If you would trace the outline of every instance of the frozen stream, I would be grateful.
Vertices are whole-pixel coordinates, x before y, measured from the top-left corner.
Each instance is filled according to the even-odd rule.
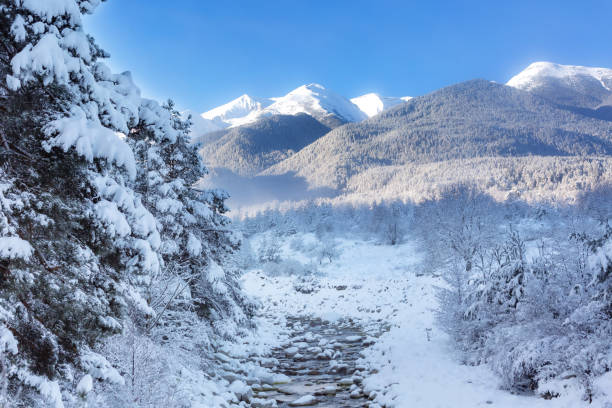
[[[573,408],[585,406],[578,396],[548,400],[531,396],[512,394],[501,388],[499,378],[487,365],[471,366],[463,364],[451,340],[436,324],[437,288],[445,284],[440,278],[421,273],[420,259],[412,244],[388,246],[362,241],[340,241],[338,259],[319,266],[320,275],[306,282],[299,275],[271,276],[260,270],[252,270],[243,277],[244,288],[261,303],[259,334],[263,346],[258,348],[257,362],[281,377],[288,376],[292,382],[280,385],[273,375],[260,374],[250,384],[256,391],[247,407],[288,407],[294,401],[311,396],[315,407],[472,408],[480,407],[517,408]],[[288,242],[283,249],[283,257],[306,263],[308,254],[295,251]],[[331,358],[316,355],[333,350]],[[309,236],[294,238],[307,242],[313,238]],[[274,405],[259,405],[270,401]],[[594,408],[603,405],[589,405]]]
[[[271,369],[278,373],[286,375],[292,380],[288,383],[269,386],[253,387],[255,401],[250,405],[254,407],[267,406],[257,400],[275,400],[279,407],[310,406],[323,407],[367,407],[369,402],[361,387],[366,368],[358,363],[361,351],[376,340],[364,333],[360,327],[350,321],[331,323],[317,319],[297,318],[287,318],[287,325],[293,334],[283,347],[275,348],[270,356],[278,362]]]

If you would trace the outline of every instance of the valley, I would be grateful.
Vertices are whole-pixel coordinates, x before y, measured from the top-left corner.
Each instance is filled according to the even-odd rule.
[[[0,0],[0,363],[0,408],[411,408],[612,408],[612,69],[532,60],[536,56],[610,67],[608,6],[526,3],[442,4],[427,2],[237,2],[108,2],[101,0]],[[170,93],[178,99],[152,100]]]

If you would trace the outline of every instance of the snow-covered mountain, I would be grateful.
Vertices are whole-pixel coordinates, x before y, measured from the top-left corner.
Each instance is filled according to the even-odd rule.
[[[238,126],[249,122],[245,122],[244,119],[253,113],[259,113],[274,102],[274,98],[254,98],[245,94],[225,104],[203,113],[200,116],[204,119],[211,121],[221,129],[234,126]]]
[[[282,97],[264,98],[254,98],[247,95],[243,95],[235,100],[206,112],[201,115],[204,119],[210,120],[220,128],[240,126],[258,121],[264,117],[276,115],[295,115],[299,113],[306,113],[321,121],[326,122],[333,126],[348,122],[360,121],[368,117],[359,108],[350,101],[318,84],[310,84],[301,86]]]
[[[447,87],[427,95],[415,98],[363,122],[349,124],[336,128],[290,157],[264,171],[261,175],[275,175],[292,174],[305,179],[312,188],[342,189],[349,185],[354,177],[375,168],[488,157],[563,156],[612,156],[612,122],[597,119],[563,107],[531,93],[485,80],[473,80]],[[375,179],[361,181],[377,185],[372,191],[379,191],[386,182]]]
[[[227,169],[239,175],[249,177],[283,160],[329,132],[330,128],[324,125],[313,117],[302,112],[295,115],[279,115],[265,116],[256,122],[223,130],[205,135],[206,140],[200,140],[204,145],[200,152],[206,165],[213,169]]]
[[[507,82],[508,86],[528,91],[548,99],[558,104],[583,108],[594,109],[607,105],[612,105],[612,69],[579,66],[563,65],[547,62],[535,62]]]
[[[344,122],[358,122],[368,117],[357,106],[347,99],[333,92],[318,84],[308,84],[300,87],[280,98],[276,98],[274,103],[262,111],[261,115],[274,115],[278,114],[293,115],[300,113],[305,113],[314,117],[319,120],[325,119],[331,116],[335,116]]]
[[[382,96],[376,93],[369,93],[364,95],[350,99],[353,104],[357,105],[359,109],[369,117],[374,116],[387,109],[411,99],[412,97],[408,96],[402,97],[388,97]]]
[[[384,110],[410,99],[410,97],[397,98],[393,97],[386,97],[373,93],[354,98],[350,100],[318,84],[314,83],[298,87],[284,96],[267,98],[255,98],[245,94],[230,102],[198,115],[194,115],[194,135],[200,136],[206,133],[232,127],[241,126],[259,121],[263,118],[275,115],[293,115],[304,113],[309,115],[328,126],[335,127],[348,122],[358,122],[379,113]]]

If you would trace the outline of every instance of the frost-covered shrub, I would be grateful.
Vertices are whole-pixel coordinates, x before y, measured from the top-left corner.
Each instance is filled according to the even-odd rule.
[[[174,375],[166,350],[144,333],[135,324],[126,324],[123,333],[111,337],[104,343],[103,353],[108,356],[109,363],[121,373],[123,380],[120,384],[103,384],[98,396],[100,406],[135,406],[139,407],[158,406],[178,406],[172,401],[176,398],[178,382]]]
[[[577,387],[581,387],[586,400],[592,397],[594,379],[612,369],[612,346],[608,340],[612,334],[610,293],[611,247],[610,240],[612,228],[605,222],[582,215],[574,209],[544,211],[539,207],[526,219],[517,219],[508,208],[506,217],[516,223],[505,226],[500,222],[497,235],[488,235],[487,240],[479,239],[472,256],[466,259],[464,247],[451,247],[448,263],[442,269],[446,285],[440,292],[439,322],[453,337],[462,351],[467,363],[488,363],[501,377],[505,386],[510,389],[536,392],[543,397],[552,398]],[[460,223],[461,231],[454,230],[453,235],[466,229]],[[525,241],[524,236],[530,236],[530,241]]]
[[[312,263],[307,264],[303,264],[298,261],[291,259],[286,259],[276,263],[267,263],[263,265],[263,271],[269,276],[307,276],[320,274],[316,265]]]
[[[320,289],[320,284],[318,280],[315,276],[311,275],[306,275],[298,278],[294,281],[293,286],[294,290],[300,293],[306,294],[310,294],[316,292]]]
[[[338,249],[338,245],[337,240],[332,237],[328,236],[322,236],[317,249],[317,258],[320,265],[324,262],[329,263],[336,259],[340,256],[340,250]]]
[[[261,264],[272,263],[277,263],[281,261],[281,243],[280,238],[274,232],[270,233],[264,234],[262,239],[259,244],[258,253],[258,259]]]

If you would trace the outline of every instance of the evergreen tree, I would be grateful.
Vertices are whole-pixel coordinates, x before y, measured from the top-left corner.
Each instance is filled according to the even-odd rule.
[[[137,157],[139,171],[136,190],[142,195],[145,205],[157,219],[162,240],[161,251],[164,266],[156,287],[152,287],[148,295],[160,314],[154,322],[159,323],[165,313],[166,320],[178,309],[193,309],[200,317],[216,320],[242,313],[241,307],[243,300],[239,294],[236,271],[224,271],[225,257],[239,247],[228,229],[229,220],[224,216],[226,194],[219,190],[199,190],[194,186],[207,172],[198,153],[198,146],[190,143],[190,120],[182,118],[170,100],[163,108],[155,102],[144,100],[140,108],[141,121],[130,131],[130,139]],[[169,127],[159,127],[158,123],[169,124]]]
[[[90,352],[101,337],[121,330],[126,306],[132,303],[144,316],[154,313],[138,290],[160,269],[156,250],[161,244],[155,221],[130,188],[136,169],[133,152],[116,132],[126,132],[138,119],[139,92],[128,74],[113,75],[99,59],[106,56],[82,30],[81,14],[93,11],[98,1],[65,1],[52,4],[44,1],[17,2],[4,0],[0,2],[1,33],[0,72],[3,80],[0,84],[0,227],[0,330],[3,334],[3,367],[8,393],[14,395],[22,387],[21,400],[29,407],[28,400],[42,397],[59,407],[74,391],[76,370],[89,371],[100,379],[117,378],[101,357]]]

